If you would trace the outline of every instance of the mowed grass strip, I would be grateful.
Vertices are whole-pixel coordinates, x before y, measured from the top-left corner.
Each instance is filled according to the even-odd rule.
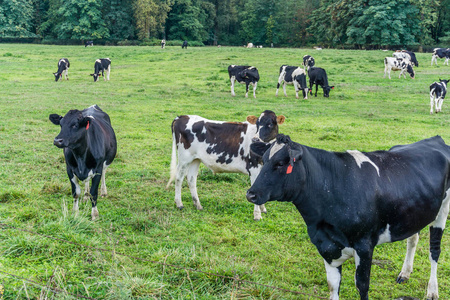
[[[0,221],[43,234],[102,249],[111,249],[109,253],[73,245],[10,229],[0,229],[0,270],[72,292],[100,299],[299,299],[299,295],[250,284],[238,285],[232,280],[136,260],[116,254],[121,253],[275,286],[320,297],[329,297],[323,261],[309,240],[303,220],[292,204],[275,202],[267,204],[268,213],[261,222],[253,222],[253,207],[244,197],[250,184],[247,176],[240,174],[214,174],[204,167],[199,171],[198,188],[204,211],[194,210],[186,183],[183,189],[184,211],[177,210],[174,201],[174,186],[164,189],[168,180],[172,141],[170,124],[177,115],[196,114],[209,119],[243,122],[248,115],[257,115],[267,109],[286,116],[286,121],[279,129],[299,143],[332,151],[358,150],[369,151],[388,149],[394,145],[410,143],[439,134],[450,144],[450,107],[445,100],[442,113],[430,116],[429,85],[439,79],[450,79],[450,66],[430,66],[431,54],[417,53],[416,79],[398,79],[398,72],[392,72],[392,80],[384,79],[384,58],[392,52],[295,49],[249,49],[233,47],[210,47],[182,49],[177,47],[99,47],[1,44],[0,53]],[[79,218],[72,215],[72,198],[62,152],[52,144],[60,129],[47,119],[50,113],[64,114],[71,109],[83,109],[95,103],[110,115],[118,140],[118,154],[107,173],[108,196],[98,201],[100,221],[90,222],[90,203],[81,203]],[[400,296],[424,297],[429,277],[428,229],[422,231],[416,255],[414,271],[408,283],[401,285],[395,283],[406,253],[406,241],[376,247],[372,271],[370,295],[372,299],[393,299]],[[326,69],[330,84],[336,86],[327,99],[319,88],[318,98],[308,96],[308,100],[297,100],[292,86],[287,87],[288,97],[275,97],[279,68],[282,64],[299,65],[305,54],[313,55],[318,66]],[[258,67],[261,78],[256,92],[257,98],[245,98],[245,85],[236,85],[236,97],[231,97],[227,68],[231,63]],[[38,297],[43,289],[0,273],[0,283],[4,286],[6,299]],[[441,299],[450,299],[450,236],[444,232],[438,275]],[[358,293],[354,285],[354,261],[350,260],[343,265],[342,299],[358,299]],[[111,58],[111,80],[94,83],[91,76],[96,58]],[[55,82],[52,73],[56,72],[58,60],[65,56],[70,60],[69,81]]]

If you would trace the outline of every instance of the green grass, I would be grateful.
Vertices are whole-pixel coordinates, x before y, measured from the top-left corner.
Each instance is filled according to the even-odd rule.
[[[250,284],[237,285],[233,280],[152,263],[147,260],[157,261],[243,279],[327,298],[328,289],[323,261],[309,240],[303,220],[292,204],[275,202],[267,204],[268,213],[261,222],[253,222],[253,206],[244,199],[250,180],[242,174],[213,174],[202,166],[198,182],[199,196],[205,210],[195,211],[186,183],[183,190],[184,211],[177,210],[174,201],[174,188],[164,189],[169,177],[172,120],[180,114],[197,114],[210,119],[234,121],[245,121],[247,115],[258,115],[267,108],[286,116],[286,123],[280,126],[280,131],[291,136],[294,141],[310,146],[335,151],[354,149],[362,151],[381,150],[440,134],[450,144],[450,106],[444,101],[442,114],[429,115],[429,85],[440,78],[450,79],[450,68],[442,65],[430,67],[431,55],[418,53],[419,66],[415,80],[399,78],[395,71],[391,80],[383,78],[385,56],[391,56],[392,52],[295,49],[252,49],[225,47],[190,48],[184,51],[179,47],[96,47],[0,44],[0,221],[27,230],[110,251],[104,252],[11,229],[0,229],[0,270],[73,293],[101,299],[299,299],[299,295]],[[50,113],[64,114],[71,109],[82,109],[96,103],[110,115],[118,140],[118,156],[107,172],[108,197],[98,201],[100,220],[90,222],[90,203],[81,203],[79,218],[71,215],[72,201],[62,151],[51,144],[60,130],[47,119]],[[376,247],[372,269],[370,299],[391,299],[407,295],[422,299],[426,292],[430,266],[428,260],[428,229],[422,231],[415,259],[415,270],[408,283],[401,285],[394,283],[404,259],[406,241]],[[326,68],[331,85],[336,85],[329,98],[311,97],[307,100],[297,100],[292,86],[288,86],[288,97],[274,95],[281,64],[299,65],[304,54],[314,55],[316,65]],[[239,85],[235,88],[237,96],[231,98],[227,67],[231,64],[257,65],[261,76],[256,99],[244,98],[245,86]],[[0,273],[0,282],[5,290],[4,299],[38,298],[43,288]],[[450,236],[444,233],[438,276],[441,299],[450,299]],[[341,299],[358,299],[358,293],[354,285],[354,261],[349,259],[343,266]],[[94,82],[91,76],[95,59],[109,57],[112,61],[111,82]],[[53,73],[61,56],[70,59],[69,81],[55,83]],[[69,299],[73,297],[60,293],[54,299]],[[121,253],[146,259],[142,261],[117,254]]]

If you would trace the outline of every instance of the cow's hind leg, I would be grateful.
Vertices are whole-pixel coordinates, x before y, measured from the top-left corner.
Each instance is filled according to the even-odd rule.
[[[256,94],[257,82],[255,82],[251,85],[253,85],[253,95],[256,100]]]
[[[433,93],[434,89],[430,94],[430,114],[433,114],[434,109],[433,111],[433,109],[435,104],[435,100],[434,102],[435,98]]]
[[[355,276],[355,280],[356,286],[360,294],[360,300],[368,300],[368,294],[370,282],[370,275],[373,253],[373,249],[369,249],[370,246],[364,245],[360,249],[356,250],[355,257],[356,271]]]
[[[98,188],[100,184],[101,179],[101,175],[99,174],[97,175],[95,175],[92,179],[92,183],[90,191],[91,197],[92,210],[91,215],[93,221],[97,219],[99,217],[99,213],[97,208]]]
[[[106,163],[104,163],[102,171],[101,182],[101,197],[103,197],[107,196],[106,179],[105,181],[106,170],[108,166]]]
[[[197,192],[197,186],[196,188],[197,183],[197,179],[199,167],[201,161],[197,159],[193,161],[192,162],[189,167],[187,173],[187,178],[188,184],[191,194],[192,199],[195,207],[199,210],[202,210],[203,208],[200,202]]]
[[[76,215],[78,215],[79,209],[79,199],[81,195],[81,189],[80,187],[78,178],[73,174],[69,174],[69,177],[71,185],[73,200],[74,200],[73,207],[73,213]]]
[[[419,239],[419,235],[418,232],[407,239],[407,251],[405,257],[405,258],[402,269],[400,273],[397,278],[396,282],[400,284],[401,283],[405,282],[409,279],[411,274],[413,270],[414,254],[415,256],[416,247]]]
[[[445,198],[442,204],[439,212],[434,222],[430,224],[430,252],[429,257],[431,265],[430,279],[429,280],[427,294],[427,299],[432,300],[438,300],[438,291],[437,270],[438,260],[440,255],[441,249],[441,241],[447,218],[449,210],[450,196],[450,190],[448,190]]]
[[[182,184],[188,168],[190,164],[190,162],[184,164],[180,164],[180,160],[181,162],[183,160],[179,158],[179,162],[177,166],[176,170],[175,185],[175,201],[178,209],[180,209],[180,210],[184,208],[181,198],[181,196]]]

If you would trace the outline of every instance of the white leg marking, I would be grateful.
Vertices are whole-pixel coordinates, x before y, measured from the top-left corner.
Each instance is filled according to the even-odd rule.
[[[101,184],[101,197],[103,197],[107,196],[106,180],[105,179],[106,170],[108,167],[108,165],[106,165],[106,162],[104,162],[102,171]]]
[[[99,215],[99,213],[97,207],[93,207],[92,209],[91,216],[93,221],[97,219],[98,219]]]
[[[255,82],[253,86],[253,93],[255,100],[256,98],[256,94],[257,82]]]
[[[231,95],[234,96],[235,96],[234,86],[235,82],[235,78],[233,75],[230,79],[231,83]]]
[[[197,178],[199,167],[201,161],[197,159],[193,161],[192,161],[188,169],[187,174],[187,178],[188,184],[191,194],[192,199],[195,207],[199,210],[202,210],[203,208],[198,197],[196,183],[197,185]]]
[[[419,238],[419,234],[417,233],[407,239],[407,250],[404,261],[402,269],[399,275],[398,274],[397,282],[400,283],[407,281],[410,277],[411,274],[413,270],[413,265],[416,248]]]
[[[334,267],[329,264],[324,260],[325,268],[326,268],[327,280],[328,285],[330,292],[330,300],[339,300],[339,290],[341,279],[341,275],[337,267]]]

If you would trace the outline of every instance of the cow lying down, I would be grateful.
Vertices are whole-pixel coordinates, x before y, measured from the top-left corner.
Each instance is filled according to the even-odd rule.
[[[426,299],[438,300],[437,264],[441,250],[440,245],[448,214],[450,197],[450,147],[438,136],[407,145],[394,146],[388,151],[380,151],[364,153],[354,150],[341,153],[312,148],[291,141],[289,136],[279,135],[275,143],[269,144],[260,142],[252,144],[251,151],[263,157],[263,166],[258,176],[247,193],[247,199],[257,206],[273,200],[292,202],[296,207],[306,223],[308,235],[324,260],[331,300],[339,299],[342,265],[349,257],[354,257],[356,266],[355,281],[361,300],[368,300],[370,273],[375,246],[385,243],[408,239],[406,257],[401,271],[397,279],[398,284],[408,280],[412,272],[414,255],[419,237],[418,232],[428,225],[430,226],[430,254],[431,271]]]
[[[210,120],[194,115],[186,115],[175,118],[172,124],[173,144],[172,148],[171,173],[167,188],[175,179],[175,201],[178,208],[183,209],[181,194],[182,183],[186,175],[193,202],[197,209],[203,209],[197,193],[197,176],[200,164],[202,163],[215,173],[242,173],[250,176],[251,183],[253,183],[261,168],[260,162],[250,151],[250,145],[255,138],[267,142],[274,140],[278,132],[278,125],[284,122],[285,116],[276,116],[274,112],[266,110],[258,117],[249,115],[246,122],[227,122]],[[261,212],[266,212],[264,205],[254,205],[254,220],[261,220]]]

